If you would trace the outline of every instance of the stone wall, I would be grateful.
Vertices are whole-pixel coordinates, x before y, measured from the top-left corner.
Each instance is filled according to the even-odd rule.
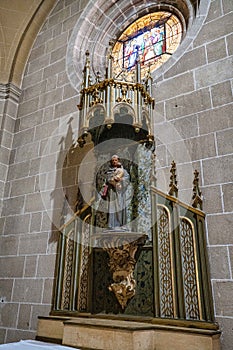
[[[178,164],[178,178],[181,188],[181,196],[187,203],[191,197],[188,190],[190,179],[189,160],[192,164],[192,168],[199,169],[204,202],[204,210],[207,215],[207,236],[212,284],[216,318],[222,331],[222,349],[230,349],[232,345],[232,340],[233,311],[232,307],[233,289],[233,281],[232,277],[233,269],[232,225],[233,221],[232,210],[232,200],[233,186],[232,179],[233,159],[232,155],[233,151],[232,86],[233,61],[232,52],[232,41],[233,37],[231,25],[233,13],[233,3],[229,1],[211,1],[209,11],[204,24],[199,33],[188,50],[180,60],[158,80],[155,90],[155,96],[161,110],[159,123],[155,126],[155,130],[164,130],[164,125],[172,125],[182,138],[173,142],[171,134],[169,147],[162,142],[158,147],[158,159],[164,168],[158,171],[158,179],[160,172],[164,173],[172,155]],[[182,187],[185,182],[186,186],[183,191]],[[162,182],[161,186],[165,187]]]
[[[77,105],[79,101],[77,89],[72,74],[70,62],[75,59],[70,48],[74,41],[74,30],[77,22],[81,23],[83,11],[87,1],[71,0],[59,0],[40,31],[34,44],[25,70],[22,89],[17,114],[17,101],[12,101],[14,111],[8,113],[13,122],[5,127],[7,137],[10,130],[11,141],[6,139],[7,157],[4,161],[4,171],[2,179],[5,184],[4,200],[0,224],[3,233],[0,238],[0,342],[8,342],[35,336],[38,315],[48,315],[50,310],[56,251],[56,228],[60,223],[65,194],[69,196],[70,202],[74,204],[77,188],[78,174],[74,159],[67,152],[77,134],[78,116]],[[204,209],[207,214],[207,234],[216,318],[223,330],[222,341],[222,350],[228,350],[231,346],[233,319],[232,301],[233,297],[233,277],[232,200],[232,156],[233,150],[232,135],[233,119],[231,114],[232,108],[232,30],[233,4],[231,0],[202,0],[201,3],[207,11],[197,13],[199,21],[195,22],[199,27],[183,47],[183,51],[173,57],[173,62],[155,74],[154,92],[156,101],[155,130],[157,136],[158,186],[163,190],[168,190],[170,162],[174,159],[177,163],[180,198],[189,202],[191,197],[192,173],[195,168],[199,169],[204,202]],[[114,11],[108,11],[108,20],[115,16]],[[75,68],[83,66],[84,62],[78,62]],[[81,69],[75,73],[81,77]],[[120,2],[117,9],[122,8]]]

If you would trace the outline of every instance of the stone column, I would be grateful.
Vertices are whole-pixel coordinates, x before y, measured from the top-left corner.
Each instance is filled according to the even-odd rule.
[[[10,161],[10,156],[11,152],[17,114],[19,99],[21,93],[20,89],[11,83],[5,84],[0,84],[0,146],[1,150],[0,157],[0,196],[1,200],[0,205],[0,215],[2,210],[2,205],[4,194],[5,184],[9,165]]]

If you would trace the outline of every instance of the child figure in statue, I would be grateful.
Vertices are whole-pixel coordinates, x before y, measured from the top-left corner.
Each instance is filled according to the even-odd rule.
[[[121,181],[124,176],[124,170],[121,163],[119,162],[118,162],[114,171],[112,173],[111,171],[111,176],[108,182],[114,186],[115,186],[116,190],[120,191],[122,188],[122,186]]]
[[[107,175],[106,183],[108,186],[108,190],[106,199],[108,202],[108,230],[126,230],[125,226],[127,222],[126,207],[126,190],[129,183],[129,175],[127,171],[123,167],[119,160],[119,158],[117,155],[113,155],[110,162],[110,166],[108,170]]]

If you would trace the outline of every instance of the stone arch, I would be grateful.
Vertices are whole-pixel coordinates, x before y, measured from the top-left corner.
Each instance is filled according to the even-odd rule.
[[[149,12],[161,10],[167,10],[177,15],[182,21],[186,30],[185,38],[176,52],[167,62],[153,73],[153,78],[157,78],[179,60],[199,31],[200,25],[204,20],[208,11],[208,6],[201,1],[191,0],[163,0],[149,1],[145,4],[137,0],[128,1],[122,0],[115,2],[111,2],[103,0],[90,0],[76,24],[74,28],[68,45],[67,54],[67,73],[73,87],[79,90],[82,78],[82,74],[85,58],[85,52],[89,49],[91,60],[91,65],[94,72],[105,72],[105,68],[106,64],[105,59],[110,41],[115,40],[123,31],[128,26],[134,21]]]
[[[5,70],[4,74],[9,82],[11,82],[20,88],[22,82],[23,74],[28,57],[29,54],[35,39],[49,12],[51,11],[55,4],[57,0],[47,0],[45,1],[41,1],[36,7],[32,2],[30,16],[32,17],[25,18],[25,20],[19,25],[22,30],[22,35],[16,39],[12,46],[13,59],[11,56],[11,58],[9,67],[4,68]],[[20,30],[17,31],[20,33]]]

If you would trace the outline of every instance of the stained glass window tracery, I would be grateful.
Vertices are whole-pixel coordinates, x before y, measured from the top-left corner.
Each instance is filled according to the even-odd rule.
[[[145,75],[149,68],[151,72],[159,67],[168,60],[178,47],[181,41],[183,30],[181,22],[178,17],[171,13],[166,11],[159,11],[143,16],[134,22],[124,31],[115,44],[112,52],[114,59],[114,73],[117,77],[122,72],[132,75],[137,61],[139,60],[141,64],[142,77]]]

